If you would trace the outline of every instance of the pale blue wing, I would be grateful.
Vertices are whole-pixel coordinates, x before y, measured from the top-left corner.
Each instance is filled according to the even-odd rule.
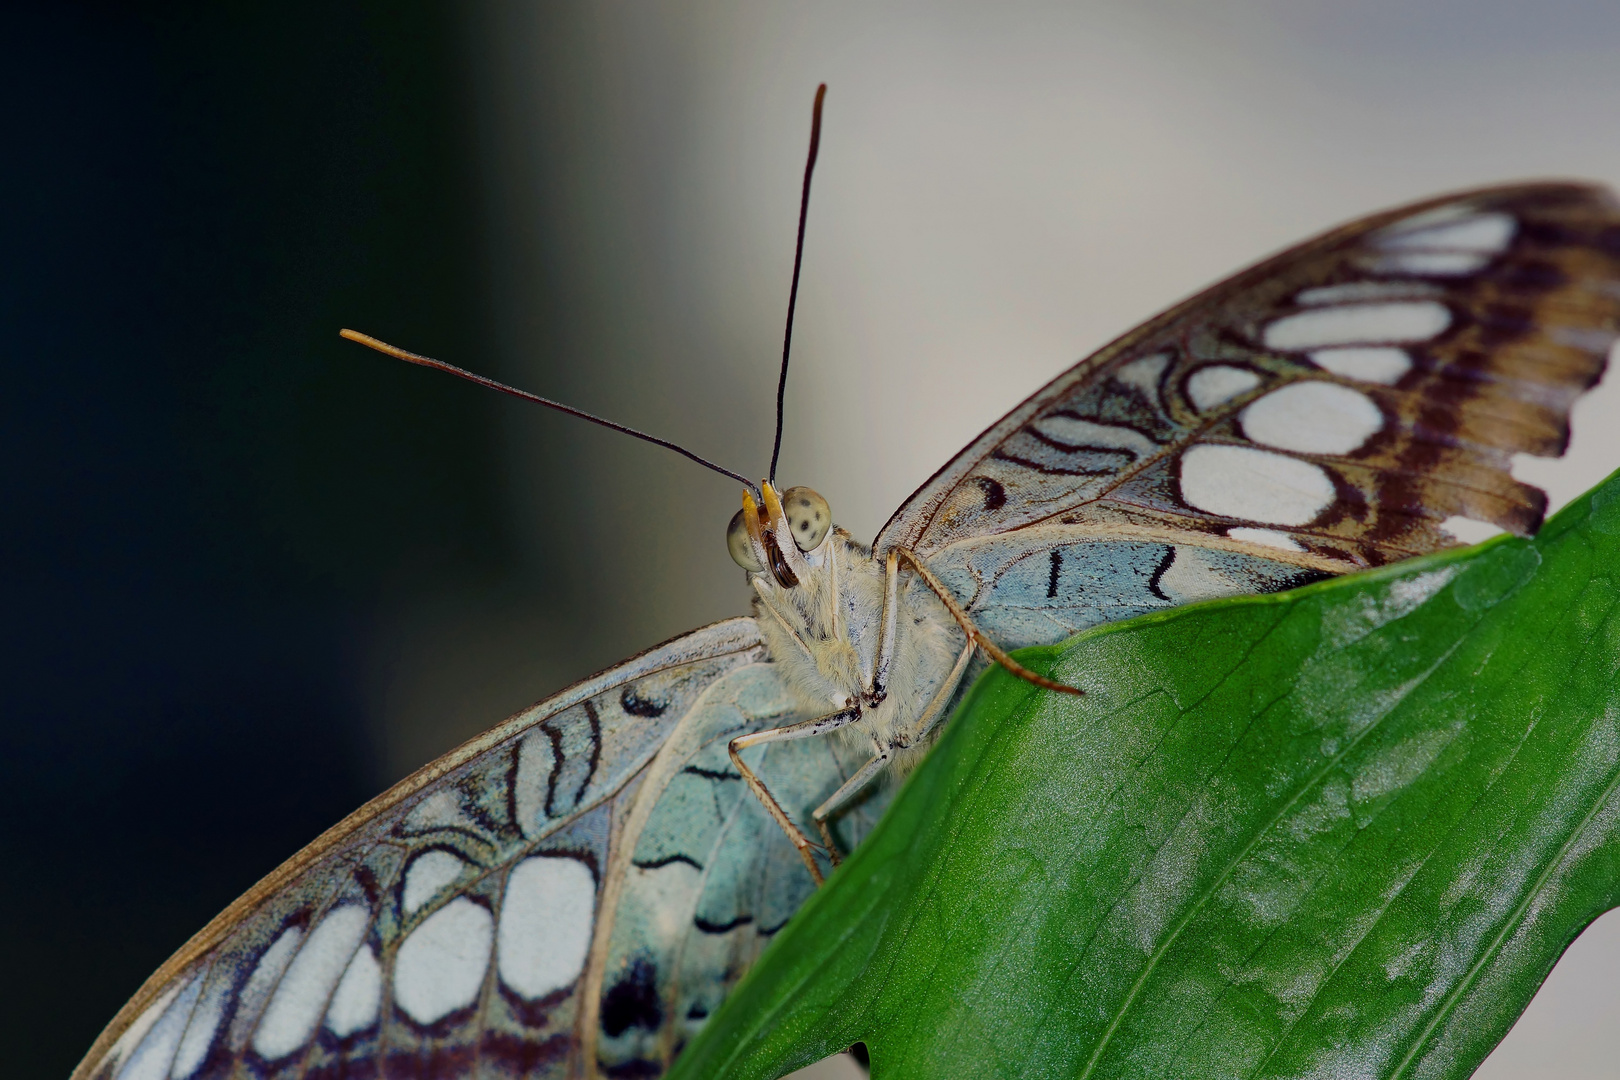
[[[113,1080],[188,1080],[224,1077],[582,1076],[599,1054],[610,1075],[656,1076],[810,889],[809,879],[785,838],[731,774],[724,743],[736,734],[798,719],[751,619],[739,617],[683,636],[542,702],[419,772],[338,825],[228,908],[147,982],[98,1040],[74,1077]],[[770,754],[769,770],[793,813],[805,813],[853,771],[824,740]],[[875,807],[849,821],[853,839],[870,826]]]
[[[1211,595],[1282,589],[1317,575],[1374,565],[1454,544],[1457,519],[1526,533],[1539,526],[1546,497],[1509,474],[1513,452],[1557,455],[1567,441],[1569,405],[1600,376],[1620,322],[1620,210],[1604,188],[1536,183],[1449,196],[1366,218],[1265,261],[1152,320],[1069,370],[993,426],[911,497],[878,536],[876,551],[900,545],[918,552],[1000,642],[1011,646],[1056,640],[1085,626]]]

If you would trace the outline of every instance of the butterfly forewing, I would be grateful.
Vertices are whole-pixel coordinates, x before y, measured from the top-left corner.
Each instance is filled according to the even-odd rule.
[[[930,557],[953,545],[1040,525],[1074,538],[1145,535],[1262,555],[1268,547],[1295,565],[1335,571],[1377,564],[1456,542],[1438,526],[1456,515],[1524,533],[1539,525],[1545,497],[1508,474],[1513,452],[1558,455],[1567,441],[1569,405],[1600,376],[1620,318],[1620,210],[1603,188],[1547,184],[1494,189],[1440,199],[1365,219],[1274,257],[1153,320],[1065,373],[980,437],[907,501],[878,537],[879,551],[900,544]]]
[[[768,662],[752,619],[733,619],[675,640],[528,710],[375,800],[265,880],[176,954],[117,1017],[75,1075],[114,1078],[437,1076],[459,1074],[565,1077],[586,1074],[600,1053],[602,1068],[648,1076],[661,1070],[811,888],[783,835],[737,782],[723,749],[731,736],[795,718],[793,702]],[[768,763],[799,814],[830,794],[852,770],[828,745],[797,744]],[[870,825],[875,809],[849,823],[856,837]]]
[[[1604,188],[1539,183],[1460,194],[1369,217],[1272,258],[1154,319],[1066,372],[985,433],[911,497],[880,534],[875,547],[907,546],[922,555],[986,630],[1008,647],[1050,641],[1094,623],[1210,596],[1277,591],[1321,575],[1381,564],[1458,542],[1444,526],[1460,518],[1527,534],[1541,522],[1546,497],[1509,473],[1514,452],[1556,456],[1567,443],[1569,407],[1601,374],[1620,321],[1620,209]]]

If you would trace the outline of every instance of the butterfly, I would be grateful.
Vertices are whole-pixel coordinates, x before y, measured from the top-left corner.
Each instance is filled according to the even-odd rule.
[[[921,753],[985,657],[1017,667],[1005,651],[1059,640],[1092,625],[1211,597],[1274,591],[1439,549],[1487,525],[1527,535],[1541,524],[1546,496],[1511,477],[1512,454],[1561,454],[1572,401],[1599,378],[1620,327],[1620,203],[1597,186],[1540,182],[1450,195],[1360,219],[1277,255],[1172,308],[1064,372],[982,434],[910,497],[868,547],[834,525],[827,501],[808,488],[748,482],[726,540],[753,593],[754,614],[709,625],[655,647],[535,705],[422,769],[333,827],[216,917],[146,982],[97,1040],[73,1076],[111,1080],[198,1080],[215,1077],[659,1077],[811,891],[830,859],[871,830],[893,790],[876,778]]]

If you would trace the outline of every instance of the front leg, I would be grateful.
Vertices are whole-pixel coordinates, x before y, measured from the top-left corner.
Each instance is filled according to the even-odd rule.
[[[897,645],[898,603],[898,554],[891,551],[886,558],[884,605],[874,666],[870,676],[863,677],[864,684],[859,701],[869,709],[886,701],[891,668]],[[764,609],[777,623],[799,653],[814,666],[817,662],[817,653],[779,611],[763,581],[756,577],[752,583]],[[837,562],[833,558],[830,573],[831,578],[829,623],[835,638],[844,639],[836,570]]]
[[[904,557],[923,583],[936,594],[971,642],[975,642],[988,658],[1016,677],[1042,688],[1078,696],[1083,695],[1083,690],[1055,681],[1031,671],[1013,659],[978,628],[956,599],[914,552],[904,548],[895,548],[890,553],[891,560],[897,556]]]
[[[812,812],[812,818],[823,839],[829,857],[835,867],[841,862],[841,855],[828,823],[830,817],[864,790],[866,786],[886,768],[892,759],[893,748],[880,746],[875,756],[870,759],[822,804]]]
[[[897,553],[892,551],[887,556],[885,568],[885,599],[875,668],[869,684],[862,694],[862,701],[870,707],[880,704],[887,698],[888,684],[897,638],[898,604],[897,596],[898,568]]]
[[[750,789],[785,833],[803,860],[818,885],[824,881],[813,855],[815,846],[790,818],[757,775],[741,760],[740,751],[752,746],[819,736],[858,721],[862,715],[862,705],[856,703],[838,712],[778,728],[768,729],[732,739],[728,745],[729,756]]]
[[[953,698],[976,648],[975,642],[969,640],[946,679],[917,719],[896,741],[887,746],[878,745],[876,755],[868,761],[828,799],[813,811],[812,816],[835,866],[840,862],[840,856],[828,822],[830,818],[855,797],[890,764],[894,749],[916,745],[929,735],[943,716],[945,707]]]

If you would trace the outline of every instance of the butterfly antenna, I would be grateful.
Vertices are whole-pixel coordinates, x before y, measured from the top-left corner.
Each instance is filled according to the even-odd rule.
[[[786,323],[783,352],[778,384],[775,438],[769,473],[770,481],[775,481],[783,434],[785,395],[797,292],[799,285],[808,207],[813,171],[818,157],[823,104],[827,87],[824,83],[818,86],[814,100],[809,150],[805,167],[798,224],[795,256]]]
[[[696,463],[740,482],[758,495],[758,488],[747,477],[712,462],[675,443],[597,416],[571,406],[539,396],[435,359],[407,351],[360,332],[342,328],[340,336],[406,362],[446,372],[485,387],[531,402],[539,404],[676,452]]]

